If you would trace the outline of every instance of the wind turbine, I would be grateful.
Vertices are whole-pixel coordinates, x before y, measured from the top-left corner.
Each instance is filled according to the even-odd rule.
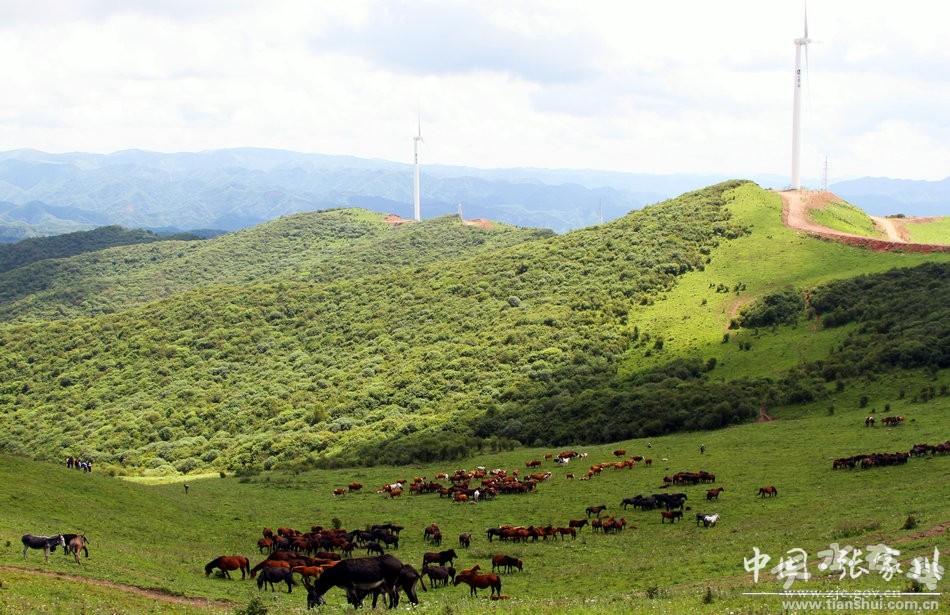
[[[418,118],[418,130],[417,135],[413,137],[414,155],[414,178],[413,191],[414,221],[421,221],[421,207],[420,184],[419,146],[423,141],[421,133],[421,112]]]
[[[794,82],[792,140],[792,154],[791,187],[795,190],[801,190],[800,165],[801,135],[801,92],[802,88],[801,69],[801,59],[803,47],[805,54],[806,69],[808,64],[808,52],[807,47],[812,41],[808,36],[807,11],[807,5],[804,7],[804,30],[803,37],[794,39],[794,43],[796,48]]]

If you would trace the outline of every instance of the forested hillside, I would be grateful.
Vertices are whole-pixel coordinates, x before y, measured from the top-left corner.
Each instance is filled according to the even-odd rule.
[[[372,274],[501,247],[550,235],[547,231],[524,229],[496,224],[487,229],[461,224],[455,216],[393,227],[379,214],[355,208],[292,215],[249,229],[194,243],[170,241],[105,250],[70,259],[41,261],[0,275],[0,320],[35,320],[107,313],[209,284],[241,284],[279,279],[321,281]]]
[[[0,273],[5,272],[38,261],[49,259],[57,259],[118,246],[153,242],[166,239],[152,232],[140,229],[127,229],[117,226],[106,226],[87,231],[82,231],[49,237],[25,239],[12,244],[0,244]],[[195,239],[199,238],[184,236],[180,238]]]
[[[687,429],[708,429],[753,419],[761,404],[795,404],[821,399],[830,387],[850,386],[850,379],[899,368],[944,369],[950,318],[939,318],[948,283],[946,255],[875,254],[798,235],[780,226],[776,196],[750,183],[729,181],[661,203],[604,225],[559,236],[501,226],[483,230],[449,218],[393,228],[368,211],[346,210],[300,215],[198,244],[165,242],[107,250],[54,263],[42,262],[7,273],[20,295],[2,298],[6,316],[21,321],[0,325],[0,449],[55,459],[69,453],[95,458],[108,469],[162,474],[211,467],[229,470],[446,459],[486,446],[607,441]],[[742,359],[774,340],[786,346],[791,338],[812,355],[749,366]],[[939,263],[870,278],[845,291],[826,281],[931,262]],[[774,304],[794,306],[781,321],[755,320],[751,315]],[[767,299],[777,281],[791,286],[789,302]],[[869,308],[843,314],[837,296],[850,296]],[[856,348],[868,359],[855,365],[849,352]],[[903,320],[888,320],[891,310],[902,310]]]

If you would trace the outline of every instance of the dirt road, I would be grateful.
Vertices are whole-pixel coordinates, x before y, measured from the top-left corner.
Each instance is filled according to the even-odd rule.
[[[808,211],[815,207],[819,207],[828,200],[830,193],[817,193],[790,190],[779,193],[783,202],[782,219],[786,226],[812,235],[858,247],[881,251],[936,252],[950,252],[950,246],[933,244],[920,244],[907,242],[902,239],[899,230],[892,220],[885,218],[874,218],[887,234],[888,240],[871,238],[835,230],[819,225],[810,219]]]

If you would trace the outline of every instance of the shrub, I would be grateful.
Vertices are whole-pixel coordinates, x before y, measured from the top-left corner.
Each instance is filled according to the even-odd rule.
[[[738,321],[741,326],[749,328],[764,327],[781,324],[794,324],[804,311],[805,304],[800,292],[790,288],[764,297],[749,306],[741,310]]]

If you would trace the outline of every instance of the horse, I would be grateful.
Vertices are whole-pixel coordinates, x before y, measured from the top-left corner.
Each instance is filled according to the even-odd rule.
[[[274,583],[286,582],[288,587],[288,593],[292,593],[292,587],[297,584],[293,579],[293,572],[291,567],[266,567],[261,572],[257,579],[257,584],[259,591],[264,589],[265,584],[269,584],[273,592],[276,592]]]
[[[333,491],[333,495],[339,497],[339,496],[343,496],[346,492],[347,491],[343,488],[335,488]]]
[[[585,511],[589,519],[592,514],[594,514],[599,517],[601,512],[605,511],[608,507],[604,504],[599,505],[587,507]]]
[[[475,573],[466,575],[460,574],[456,576],[454,583],[455,587],[464,582],[470,586],[470,596],[477,596],[477,589],[491,588],[491,595],[501,595],[501,580],[499,576],[493,573],[489,574],[480,574]]]
[[[419,601],[414,588],[415,584],[419,582],[423,591],[427,591],[422,575],[410,565],[406,564],[402,568],[397,579],[397,587],[395,587],[395,602],[398,602],[398,590],[402,589],[409,599],[411,604],[418,605]],[[347,601],[356,608],[360,608],[365,597],[372,591],[373,597],[372,606],[375,610],[380,595],[388,596],[388,592],[384,587],[378,586],[368,590],[354,588],[347,591]],[[395,606],[391,598],[384,597],[384,601],[391,609]]]
[[[208,563],[205,567],[205,571],[206,577],[210,575],[213,569],[217,568],[221,570],[226,578],[231,579],[229,571],[236,570],[240,570],[242,575],[242,580],[244,580],[246,575],[250,576],[251,572],[248,558],[238,555],[236,556],[220,556]]]
[[[435,552],[428,552],[424,553],[422,566],[424,567],[429,563],[435,563],[439,565],[442,565],[447,563],[451,565],[456,558],[458,557],[453,548],[445,551]]]
[[[338,564],[325,570],[315,583],[307,588],[308,592],[307,603],[308,609],[325,603],[323,597],[332,587],[339,587],[345,590],[348,597],[355,596],[357,591],[368,591],[380,587],[390,595],[390,608],[398,607],[398,595],[396,587],[403,572],[404,564],[398,559],[389,554],[381,556],[343,560]]]
[[[672,524],[674,523],[683,516],[683,510],[669,510],[667,511],[661,511],[661,524],[664,523],[668,518]]]
[[[865,421],[865,426],[868,427],[874,427],[875,423],[875,417],[871,416],[868,416]]]
[[[71,541],[75,538],[80,537],[87,543],[83,545],[79,548],[84,551],[85,557],[89,557],[88,549],[87,546],[89,542],[87,538],[83,535],[77,534],[62,534],[66,546],[63,550],[64,556],[68,556],[71,551],[69,547]]]
[[[759,487],[758,494],[761,497],[774,497],[778,495],[777,488],[774,486]]]
[[[23,545],[23,558],[25,559],[29,549],[42,549],[44,552],[44,561],[48,562],[49,553],[55,550],[58,545],[66,549],[66,544],[63,535],[59,534],[54,536],[35,536],[30,534],[26,534],[21,537]]]
[[[360,483],[356,482],[353,482],[348,485],[348,490],[351,492],[356,492],[360,491],[363,487],[364,486]]]
[[[618,449],[613,451],[613,455],[616,457],[623,457],[627,454],[625,449]]]
[[[577,520],[569,520],[568,527],[575,529],[579,531],[581,528],[588,524],[588,519],[581,519]]]
[[[376,542],[370,542],[365,545],[367,555],[374,554],[379,555],[383,555],[384,551],[383,547]]]
[[[471,544],[471,533],[461,533],[458,539],[460,548],[469,548]]]
[[[422,569],[421,574],[429,576],[431,586],[436,587],[440,585],[447,586],[450,580],[454,581],[456,574],[455,568],[451,567],[436,566],[434,567],[430,566]]]
[[[76,563],[80,564],[79,552],[83,551],[87,559],[89,557],[88,546],[87,548],[88,541],[84,535],[63,535],[66,546],[64,550],[67,553],[71,553],[74,555]]]
[[[517,558],[501,554],[497,554],[492,557],[492,569],[493,573],[497,569],[505,568],[505,571],[511,573],[512,568],[516,568],[520,571],[523,571],[523,562]]]
[[[717,500],[720,494],[724,491],[724,487],[718,487],[713,489],[708,490],[706,494],[706,500],[708,501]]]
[[[703,521],[704,527],[714,527],[718,521],[720,517],[719,513],[714,513],[716,514],[704,516]]]

